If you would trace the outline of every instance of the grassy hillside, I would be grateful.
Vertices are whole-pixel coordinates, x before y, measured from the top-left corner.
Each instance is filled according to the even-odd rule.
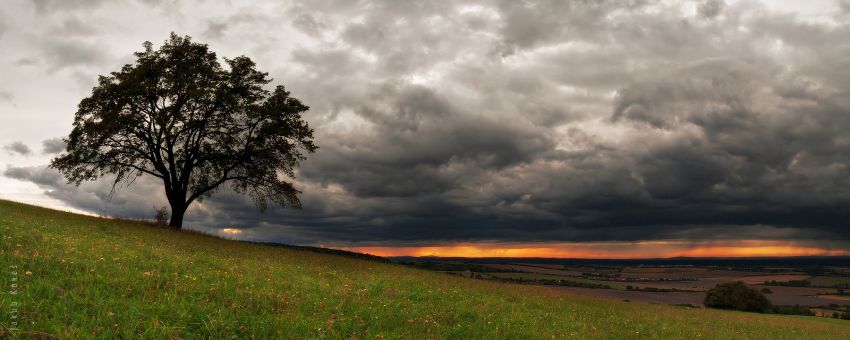
[[[2,237],[2,276],[8,292],[15,265],[20,286],[17,297],[4,293],[2,303],[3,337],[9,336],[12,302],[18,302],[20,335],[31,336],[161,338],[228,337],[369,338],[564,338],[568,337],[665,338],[850,338],[850,323],[836,320],[753,314],[623,302],[571,295],[549,288],[486,282],[335,255],[229,241],[191,233],[152,228],[144,224],[87,217],[0,200],[0,230]]]

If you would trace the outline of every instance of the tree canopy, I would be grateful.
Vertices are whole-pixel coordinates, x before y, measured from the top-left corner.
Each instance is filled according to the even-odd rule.
[[[317,148],[313,141],[313,131],[301,117],[309,108],[280,86],[268,91],[265,86],[272,82],[267,73],[258,71],[254,62],[248,57],[224,58],[224,66],[207,45],[193,42],[189,36],[183,37],[173,34],[157,51],[150,42],[144,42],[144,51],[134,53],[137,60],[106,76],[100,77],[90,96],[80,101],[70,136],[66,138],[67,150],[52,161],[51,166],[62,172],[69,182],[77,185],[109,175],[115,175],[115,183],[145,175],[161,179],[171,208],[170,226],[181,228],[185,211],[192,202],[208,197],[226,183],[236,192],[249,195],[261,210],[266,209],[269,202],[300,209],[299,193],[288,180],[295,178],[295,170],[307,153],[314,152]]]
[[[707,307],[723,309],[730,309],[754,312],[770,312],[773,308],[772,303],[758,290],[748,287],[741,281],[717,284],[714,288],[707,291],[703,304]]]

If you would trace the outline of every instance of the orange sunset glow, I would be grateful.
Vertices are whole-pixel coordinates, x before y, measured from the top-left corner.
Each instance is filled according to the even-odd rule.
[[[814,245],[809,243],[790,241],[750,240],[732,241],[731,240],[698,242],[692,241],[652,241],[628,242],[555,243],[462,243],[447,245],[389,247],[342,247],[342,249],[386,257],[399,256],[475,257],[516,257],[617,259],[688,257],[757,257],[808,256],[841,256],[850,255],[847,244]]]

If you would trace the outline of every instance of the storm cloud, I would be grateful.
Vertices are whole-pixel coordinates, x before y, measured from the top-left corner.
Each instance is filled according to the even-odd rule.
[[[42,154],[56,154],[61,152],[66,149],[66,144],[62,138],[53,138],[42,141],[42,147],[43,145]]]
[[[171,29],[206,41],[224,57],[246,54],[312,108],[305,116],[315,130],[320,149],[299,168],[296,187],[302,190],[303,211],[275,208],[260,214],[249,200],[226,190],[189,210],[187,223],[197,229],[243,228],[250,239],[296,243],[373,244],[416,244],[467,241],[624,241],[670,239],[850,239],[846,223],[850,218],[850,22],[846,3],[831,2],[825,15],[815,16],[754,1],[617,1],[434,1],[415,3],[388,1],[309,1],[241,7],[213,5],[199,18],[184,17],[194,2],[132,3],[139,13],[159,13],[168,7],[163,35],[147,38],[159,44]],[[48,72],[75,77],[93,72],[103,75],[131,58],[125,40],[138,35],[92,26],[83,12],[61,16],[45,1],[37,2],[32,14],[72,39],[38,36],[32,53],[15,55],[12,59],[39,58]],[[81,209],[105,214],[149,218],[163,202],[157,182],[145,177],[111,195],[110,179],[71,187],[55,171],[37,166],[7,167],[4,176],[37,184],[47,195]],[[81,1],[97,17],[109,12],[135,21],[136,15],[96,1]],[[45,154],[63,150],[61,140],[44,141]],[[58,110],[70,117],[73,105]]]
[[[0,103],[3,103],[14,104],[14,95],[13,95],[9,92],[4,91],[0,91]]]
[[[25,156],[29,156],[32,153],[30,149],[27,145],[19,141],[17,141],[4,146],[3,145],[3,149],[7,151],[9,155],[16,154]]]

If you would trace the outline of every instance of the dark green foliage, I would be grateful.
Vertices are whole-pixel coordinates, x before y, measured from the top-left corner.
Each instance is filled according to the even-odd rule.
[[[792,306],[774,306],[770,312],[776,314],[794,315],[815,316],[815,313],[811,309],[797,305]]]
[[[754,312],[769,312],[772,308],[772,304],[762,293],[755,289],[748,287],[742,281],[719,284],[707,292],[704,302],[705,307],[709,307],[723,309],[729,309]]]
[[[66,140],[67,151],[52,161],[51,166],[61,171],[71,184],[115,174],[115,183],[146,174],[162,180],[171,209],[170,226],[181,228],[185,210],[193,201],[209,197],[224,183],[228,183],[234,191],[250,195],[262,211],[270,201],[286,206],[300,207],[297,190],[285,178],[294,178],[294,170],[307,152],[315,151],[311,129],[300,115],[309,109],[280,85],[270,92],[263,87],[271,82],[266,73],[257,70],[253,61],[245,56],[224,60],[226,65],[221,65],[215,54],[206,45],[192,42],[190,37],[181,37],[173,34],[158,51],[149,42],[145,42],[145,51],[135,53],[136,61],[107,76],[101,76],[91,95],[80,102],[71,134]]]
[[[846,312],[834,312],[833,314],[833,318],[846,320],[850,320],[850,313]]]
[[[763,285],[777,286],[800,287],[810,287],[812,286],[810,281],[804,280],[777,281],[773,280],[769,281],[764,281]]]
[[[169,218],[169,211],[167,207],[164,206],[160,208],[155,208],[155,220],[158,226],[163,226],[167,225]]]

